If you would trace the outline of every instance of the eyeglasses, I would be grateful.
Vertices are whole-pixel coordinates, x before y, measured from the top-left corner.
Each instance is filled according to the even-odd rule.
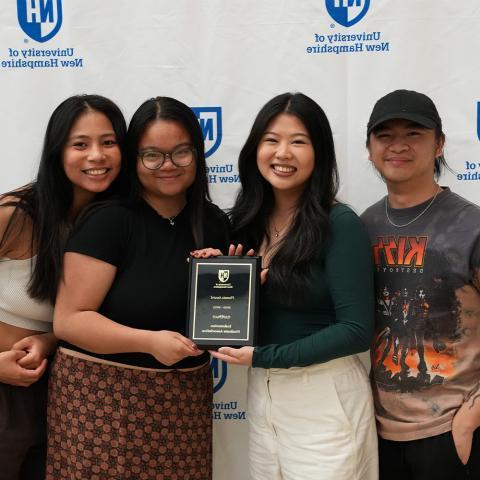
[[[167,157],[168,157],[173,164],[178,167],[186,167],[191,164],[196,153],[195,148],[188,146],[181,146],[170,152],[163,152],[156,150],[147,150],[142,152],[138,152],[138,155],[142,162],[142,163],[147,169],[154,170],[161,168]]]

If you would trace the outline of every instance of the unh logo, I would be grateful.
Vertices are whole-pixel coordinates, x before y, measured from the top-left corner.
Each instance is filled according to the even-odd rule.
[[[62,7],[61,0],[17,0],[17,14],[19,23],[21,28],[29,37],[38,42],[45,42],[55,36],[62,24]]]
[[[228,281],[229,277],[229,270],[219,270],[218,273],[218,278],[220,282],[224,283]]]
[[[345,27],[349,27],[357,23],[364,17],[368,10],[370,5],[370,0],[325,0],[327,11],[334,20]]]
[[[224,385],[226,381],[227,377],[227,363],[212,357],[211,362],[211,366],[213,378],[213,393],[218,392]]]
[[[202,130],[205,144],[205,156],[209,157],[217,150],[221,143],[222,139],[222,111],[221,107],[191,107],[198,119]]]

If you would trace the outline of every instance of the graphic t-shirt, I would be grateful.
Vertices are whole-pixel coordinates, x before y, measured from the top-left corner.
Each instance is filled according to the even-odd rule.
[[[361,217],[370,235],[376,271],[376,308],[375,337],[372,350],[372,368],[374,379],[374,391],[379,433],[383,438],[400,441],[419,439],[441,434],[450,430],[454,414],[468,396],[480,385],[480,208],[445,188],[429,206],[430,200],[415,207],[403,209],[387,209],[392,222],[403,227],[395,226],[387,220],[385,198],[368,208]]]

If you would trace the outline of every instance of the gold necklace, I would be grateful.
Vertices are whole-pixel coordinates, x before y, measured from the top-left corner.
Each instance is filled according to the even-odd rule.
[[[271,222],[275,233],[274,232],[274,237],[278,239],[283,232],[290,226],[291,221],[291,217],[290,217],[282,228],[278,229],[277,228],[275,223],[272,218]]]
[[[284,229],[279,230],[277,229],[275,224],[274,224],[272,220],[273,227],[275,232],[275,235],[273,235],[277,238],[279,237],[281,232]]]

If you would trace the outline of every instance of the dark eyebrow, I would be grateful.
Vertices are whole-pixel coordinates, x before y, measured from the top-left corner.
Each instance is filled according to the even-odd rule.
[[[87,139],[91,138],[91,136],[84,134],[76,134],[78,135],[73,135],[69,137],[69,140],[80,139]],[[101,135],[100,138],[106,137],[109,136],[116,136],[114,131],[110,131],[112,132],[107,132]]]
[[[309,134],[300,132],[296,132],[298,133],[295,133],[291,135],[292,137],[295,136],[303,136],[309,138],[310,138]]]
[[[139,151],[145,152],[143,151],[156,151],[164,153],[163,152],[163,151],[159,149],[155,146],[148,146],[143,148]],[[185,147],[190,147],[194,146],[190,143],[186,142],[182,143],[181,143],[175,146],[171,151],[177,150],[178,148]]]
[[[307,134],[302,132],[296,132],[292,134],[291,133],[290,137],[299,136],[303,136],[309,138],[311,137]],[[268,135],[272,135],[279,136],[279,134],[271,131],[265,131],[263,134],[263,136]]]
[[[278,134],[274,132],[270,131],[266,131],[262,134],[265,135],[277,135],[278,137]]]

